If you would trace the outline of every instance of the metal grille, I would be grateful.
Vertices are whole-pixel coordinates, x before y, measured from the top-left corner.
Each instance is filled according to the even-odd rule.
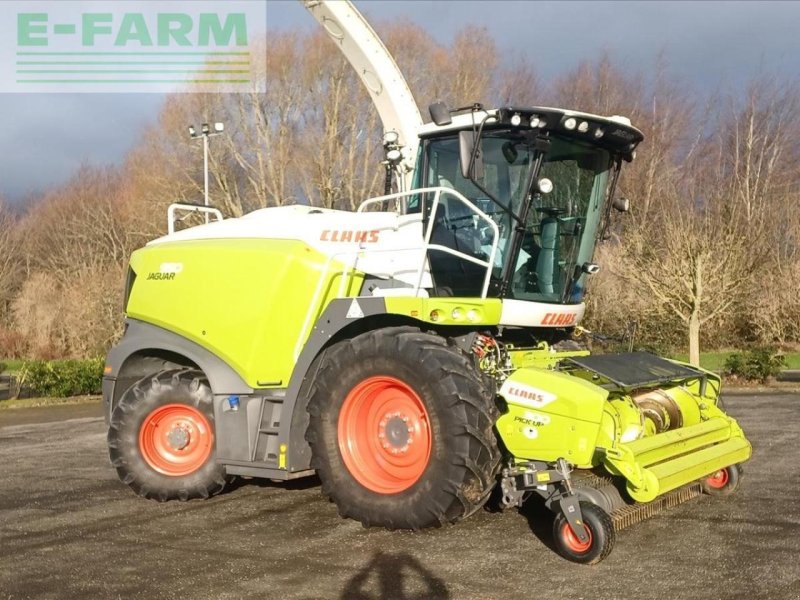
[[[702,372],[686,366],[680,365],[646,352],[635,352],[619,354],[597,355],[567,359],[573,364],[603,376],[620,387],[630,388],[640,386],[651,385],[679,379],[697,378],[703,376]]]
[[[663,511],[674,507],[700,495],[702,491],[700,483],[695,482],[664,495],[648,503],[631,505],[614,511],[611,516],[616,530],[618,531],[632,525],[643,521]]]

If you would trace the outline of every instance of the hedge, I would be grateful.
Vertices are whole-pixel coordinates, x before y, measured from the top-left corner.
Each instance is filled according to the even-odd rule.
[[[24,362],[20,371],[20,387],[30,391],[33,395],[45,397],[64,397],[97,394],[101,393],[104,362],[102,358],[83,360],[59,360],[45,361],[37,360]]]

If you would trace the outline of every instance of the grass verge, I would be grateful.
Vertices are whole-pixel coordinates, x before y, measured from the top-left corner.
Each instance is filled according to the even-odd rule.
[[[93,403],[101,401],[101,396],[95,395],[79,396],[64,398],[39,398],[13,399],[0,401],[0,410],[9,409],[64,405],[69,405]]]
[[[0,364],[5,365],[5,370],[0,373],[15,374],[19,372],[22,366],[25,361],[16,359],[4,359],[0,358]]]

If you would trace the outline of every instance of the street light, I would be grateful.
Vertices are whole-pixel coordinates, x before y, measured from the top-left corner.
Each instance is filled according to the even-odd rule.
[[[209,180],[208,163],[209,137],[219,135],[224,132],[224,124],[220,122],[215,122],[212,131],[208,123],[201,124],[201,131],[199,135],[196,129],[192,124],[188,128],[189,134],[192,139],[197,139],[202,137],[204,148],[204,202],[205,206],[209,206]],[[209,223],[208,213],[205,213],[205,222]]]

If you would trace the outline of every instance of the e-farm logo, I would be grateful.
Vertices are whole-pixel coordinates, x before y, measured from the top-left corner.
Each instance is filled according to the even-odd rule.
[[[266,4],[265,0],[189,1],[147,1],[121,0],[116,2],[53,0],[3,2],[4,8],[11,7],[14,32],[3,30],[9,28],[9,19],[0,28],[0,92],[201,92],[262,91],[264,54],[253,50],[254,41],[266,34]]]

